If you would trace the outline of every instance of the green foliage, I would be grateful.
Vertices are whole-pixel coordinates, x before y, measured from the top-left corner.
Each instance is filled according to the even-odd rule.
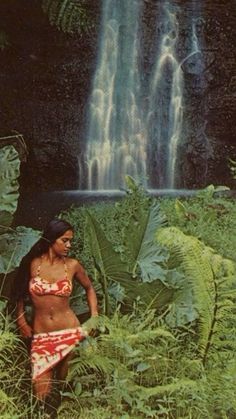
[[[235,233],[236,229],[236,204],[235,199],[229,198],[217,197],[211,196],[209,197],[204,195],[200,197],[201,196],[175,200],[166,198],[160,199],[160,208],[165,213],[167,220],[168,226],[177,226],[185,233],[193,236],[199,239],[209,246],[215,249],[220,254],[225,257],[236,261],[236,256],[235,252],[236,244],[236,237]]]
[[[208,199],[213,198],[216,193],[218,193],[230,190],[230,188],[226,186],[214,186],[212,183],[205,188],[197,192],[196,196],[200,198],[204,198]]]
[[[4,274],[1,281],[0,294],[2,293],[7,274],[13,271],[19,264],[22,258],[29,250],[39,237],[39,232],[33,230],[29,228],[19,227],[13,230],[10,226],[12,222],[17,206],[19,194],[18,190],[19,188],[18,179],[20,172],[20,162],[18,153],[12,145],[11,145],[0,148],[0,274]]]
[[[185,278],[183,288],[179,293],[178,298],[181,298],[183,306],[188,307],[188,311],[192,313],[194,308],[199,317],[198,322],[198,342],[200,355],[205,363],[209,350],[218,337],[218,344],[226,332],[226,328],[225,323],[231,315],[234,301],[236,294],[234,289],[232,288],[235,277],[235,271],[233,263],[225,260],[219,255],[215,254],[213,250],[205,247],[199,240],[191,236],[187,236],[175,227],[160,229],[157,234],[157,239],[169,248],[171,263],[183,270]],[[168,315],[177,322],[178,311],[176,309],[175,295],[172,304],[172,312]],[[230,346],[234,346],[233,340]]]
[[[160,257],[160,251],[157,245],[151,246],[152,260],[150,257],[150,266],[154,259],[157,267],[156,274],[153,268],[153,273],[152,282],[145,282],[140,278],[134,277],[133,272],[129,272],[127,264],[122,261],[119,254],[113,249],[111,244],[106,238],[104,233],[95,219],[89,213],[88,224],[90,232],[86,235],[90,241],[90,246],[94,260],[94,264],[95,268],[99,274],[98,279],[101,283],[105,298],[105,306],[108,307],[108,293],[108,281],[114,281],[121,285],[124,291],[124,301],[132,307],[135,300],[139,298],[146,305],[153,305],[157,308],[162,307],[172,297],[173,291],[176,287],[175,278],[171,271],[166,270],[164,278],[164,270],[158,269],[157,261],[161,261],[165,258]],[[141,235],[142,249],[148,248],[149,240],[144,241]],[[137,260],[131,259],[131,264],[137,264]],[[147,250],[144,258],[148,259]],[[107,308],[103,311],[107,314]],[[129,249],[126,250],[128,255]],[[138,248],[141,248],[140,243]],[[159,274],[160,270],[162,275]]]
[[[87,11],[83,0],[78,1],[70,0],[42,0],[42,9],[48,16],[50,23],[58,28],[64,32],[70,33],[79,32],[84,32],[88,31],[92,24],[92,23]]]
[[[0,235],[0,273],[8,273],[14,270],[19,265],[22,258],[30,249],[33,245],[39,238],[39,232],[32,229],[20,226],[15,229],[9,229],[4,233]]]
[[[137,268],[140,268],[140,275],[143,282],[151,282],[157,279],[165,280],[165,272],[161,265],[161,263],[165,261],[167,256],[163,248],[157,246],[154,239],[155,232],[159,227],[163,225],[164,219],[160,212],[158,204],[154,202],[149,208],[141,207],[143,206],[138,207],[134,213],[130,215],[127,227],[124,232],[124,244],[129,255],[129,266],[134,278],[137,274]]]
[[[166,319],[172,327],[180,326],[196,320],[202,308],[196,305],[192,280],[188,282],[189,274],[180,263],[173,263],[172,259],[168,254],[167,248],[163,250],[164,243],[156,242],[153,238],[157,229],[163,225],[163,217],[160,213],[158,204],[141,189],[129,184],[127,196],[120,202],[108,206],[104,205],[90,208],[86,226],[84,230],[86,210],[82,210],[83,218],[80,210],[73,210],[72,224],[81,217],[82,219],[76,229],[80,229],[80,240],[84,240],[87,255],[90,254],[88,258],[91,276],[100,284],[98,295],[102,291],[104,301],[102,305],[106,314],[110,312],[110,304],[112,296],[111,289],[115,280],[121,287],[112,290],[116,301],[122,301],[132,307],[136,300],[140,299],[145,304],[159,309],[169,303]],[[191,259],[189,263],[190,267],[198,268],[195,287],[199,287],[201,293],[200,281],[208,275],[209,284],[212,277],[212,269],[208,257],[204,255],[205,247],[192,237],[189,241],[196,244],[196,248],[200,247],[192,265]],[[175,208],[178,217],[187,217],[191,220],[191,213],[186,210],[183,202],[175,201]],[[184,248],[183,235],[179,240],[179,246]],[[175,230],[170,239],[173,246],[175,242]],[[212,320],[208,318],[208,332]],[[186,249],[182,251],[187,253]]]
[[[104,330],[97,340],[87,340],[78,352],[78,356],[72,360],[68,380],[75,383],[75,393],[78,380],[80,384],[79,392],[81,415],[84,409],[97,404],[105,409],[108,399],[111,418],[127,413],[130,417],[157,417],[159,412],[161,413],[165,406],[167,412],[171,412],[172,408],[168,408],[168,400],[181,392],[188,393],[191,385],[194,385],[193,381],[182,377],[171,383],[167,373],[165,379],[162,369],[167,361],[166,356],[168,352],[168,341],[171,346],[177,341],[172,334],[163,326],[158,325],[154,311],[148,311],[122,317],[118,312],[110,319],[105,317],[100,319],[100,330]],[[164,396],[163,400],[156,403],[155,398]]]
[[[27,359],[28,357],[26,349],[17,335],[16,336],[14,325],[9,315],[7,316],[1,312],[0,323],[1,328],[0,341],[0,417],[6,419],[23,417],[27,417],[27,414],[30,410],[28,405],[28,412],[27,411],[26,405],[29,400],[30,389],[31,385],[29,365]]]
[[[231,174],[234,180],[236,179],[236,161],[232,159],[229,159],[229,166]]]
[[[173,285],[165,283],[167,275],[160,263],[166,259],[166,253],[161,249],[151,240],[154,230],[160,223],[161,218],[158,207],[153,205],[149,208],[143,208],[139,205],[137,215],[136,206],[130,206],[130,211],[126,212],[125,225],[123,229],[123,244],[121,247],[125,254],[116,252],[111,243],[106,239],[105,235],[97,221],[90,215],[90,234],[86,234],[90,239],[90,246],[93,255],[95,267],[98,271],[102,280],[104,291],[104,280],[107,288],[107,280],[118,282],[124,290],[125,302],[132,305],[136,298],[141,298],[144,303],[148,305],[155,301],[155,307],[161,307],[172,294]],[[91,224],[93,224],[93,229],[91,232]],[[129,239],[131,235],[133,240]],[[150,282],[145,284],[142,282]],[[122,261],[122,256],[125,261]]]
[[[103,313],[107,314],[115,309],[117,302],[122,302],[131,308],[137,299],[141,299],[146,306],[161,308],[171,299],[173,294],[180,286],[181,275],[176,270],[168,268],[166,264],[168,257],[167,251],[153,240],[156,229],[163,225],[163,217],[160,213],[159,206],[143,189],[138,187],[128,178],[128,188],[126,197],[113,205],[97,205],[89,207],[89,212],[84,208],[77,209],[73,208],[61,215],[70,221],[75,229],[75,242],[79,243],[75,252],[74,256],[78,257],[89,270],[88,272],[97,284],[97,294],[102,296],[102,301]]]
[[[213,361],[212,359],[208,366],[208,380],[207,395],[211,404],[211,409],[212,417],[214,417],[214,412],[219,412],[217,417],[224,418],[228,418],[233,419],[236,415],[236,399],[234,394],[236,386],[236,370],[235,355],[235,351],[231,354],[229,350],[226,355],[226,352],[224,357],[222,357],[222,353]]]
[[[97,270],[98,274],[98,279],[102,287],[103,292],[104,296],[104,313],[107,314],[109,313],[108,281],[109,280],[124,284],[128,283],[131,278],[125,263],[121,261],[119,254],[112,249],[111,245],[100,228],[98,223],[95,218],[92,217],[90,213],[88,213],[87,217],[87,228],[88,236],[91,248],[91,252],[93,257],[95,269]]]
[[[153,418],[162,417],[167,419],[186,418],[200,419],[217,418],[221,419],[225,418],[234,419],[236,414],[235,395],[235,356],[226,348],[210,355],[206,369],[196,357],[196,347],[193,328],[189,327],[174,333],[156,315],[155,310],[144,310],[142,306],[137,306],[130,315],[123,315],[118,311],[110,318],[99,316],[99,335],[95,338],[88,338],[80,344],[71,363],[66,385],[62,393],[62,403],[58,410],[58,419],[69,417],[94,418]],[[1,372],[0,377],[1,393],[0,414],[3,418],[37,416],[37,410],[31,391],[29,374],[28,355],[16,335],[12,334],[9,320],[3,328],[5,336],[1,340],[4,345],[0,353]]]
[[[118,311],[110,318],[100,316],[100,335],[96,338],[86,340],[77,350],[77,354],[71,363],[68,380],[71,386],[70,391],[63,394],[66,399],[70,398],[70,404],[65,399],[60,409],[61,414],[71,409],[78,410],[79,417],[88,417],[91,410],[91,416],[96,418],[95,409],[99,405],[99,414],[104,414],[104,418],[109,417],[119,418],[123,417],[130,418],[154,418],[158,417],[171,418],[219,418],[228,417],[233,419],[235,413],[234,390],[232,386],[235,380],[233,362],[224,372],[224,366],[215,355],[210,360],[209,369],[204,369],[202,363],[193,356],[196,350],[191,328],[187,328],[174,335],[156,316],[155,311],[137,307],[131,315],[121,315]],[[225,385],[228,399],[223,401],[223,394]],[[219,374],[222,378],[218,381]]]
[[[14,147],[10,145],[0,148],[0,232],[3,230],[4,226],[9,226],[12,222],[14,212],[16,211],[19,194],[18,189],[19,187],[17,179],[18,179],[20,172],[20,163],[19,156],[17,152]]]
[[[94,282],[100,305],[109,316],[100,316],[96,319],[97,337],[89,337],[76,348],[75,356],[71,362],[68,379],[62,393],[62,403],[58,411],[58,419],[69,417],[116,419],[153,418],[232,419],[236,418],[235,389],[235,351],[236,347],[235,328],[235,262],[224,257],[232,252],[233,244],[226,237],[226,225],[234,227],[235,205],[233,201],[215,197],[211,190],[190,200],[160,200],[159,205],[166,216],[169,227],[163,226],[163,217],[155,200],[128,178],[126,198],[112,204],[97,204],[88,208],[72,208],[62,214],[75,228],[75,246],[72,254],[79,259],[87,269]],[[2,315],[0,324],[3,331],[0,341],[0,379],[1,389],[0,416],[4,418],[37,416],[30,385],[28,356],[20,340],[15,334],[11,318]],[[86,299],[77,289],[72,299],[72,305],[79,311]],[[212,224],[220,229],[222,253],[212,248],[212,243],[217,243],[218,231],[212,238],[213,230]],[[206,239],[207,246],[199,238],[199,234],[193,235],[192,231],[200,232]],[[1,302],[0,311],[5,311],[5,303]],[[124,302],[129,304],[128,311],[124,311]],[[87,328],[91,327],[90,321],[84,324]],[[233,231],[227,235],[233,240]],[[221,225],[225,216],[227,221]]]
[[[1,30],[0,31],[0,50],[2,50],[2,51],[10,46],[10,45],[9,41],[8,36],[5,31]]]

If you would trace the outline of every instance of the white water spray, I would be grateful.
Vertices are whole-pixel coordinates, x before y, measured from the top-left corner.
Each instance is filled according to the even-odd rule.
[[[140,94],[140,84],[138,68],[138,34],[140,2],[128,1],[104,0],[102,30],[100,42],[100,48],[97,69],[95,74],[90,102],[89,121],[89,126],[85,159],[87,164],[87,189],[91,190],[98,189],[116,189],[124,183],[124,175],[128,174],[135,178],[144,180],[146,176],[146,137],[143,125],[139,102]]]
[[[191,51],[183,60],[179,59],[178,49],[179,45],[179,23],[177,19],[176,6],[170,1],[165,1],[164,5],[158,16],[157,26],[160,30],[156,42],[156,59],[154,63],[153,72],[148,83],[148,92],[143,90],[140,80],[139,59],[142,55],[139,46],[140,32],[142,28],[140,22],[143,0],[103,0],[103,16],[99,46],[97,68],[94,76],[89,105],[89,124],[85,152],[79,163],[80,169],[80,189],[97,190],[108,190],[117,189],[123,185],[125,175],[129,175],[142,182],[145,187],[154,188],[167,188],[172,189],[179,186],[179,151],[183,136],[184,81],[182,68],[186,60],[196,53],[200,52],[197,38],[195,20],[192,23],[192,36]],[[148,105],[143,116],[143,97]],[[146,178],[151,174],[151,180],[147,186]]]
[[[147,124],[153,126],[151,136],[156,137],[151,141],[156,143],[156,158],[158,162],[158,174],[160,186],[170,188],[175,188],[176,165],[178,149],[178,145],[181,139],[181,135],[183,111],[183,76],[181,67],[176,56],[176,46],[178,39],[178,23],[176,19],[175,13],[172,12],[168,3],[164,4],[163,26],[164,28],[157,58],[150,87],[150,101],[149,110],[147,118]]]

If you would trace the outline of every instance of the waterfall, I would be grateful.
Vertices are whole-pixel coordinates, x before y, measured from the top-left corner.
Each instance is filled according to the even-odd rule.
[[[192,55],[200,52],[198,40],[196,32],[196,22],[194,19],[192,22]]]
[[[178,156],[178,145],[181,139],[181,134],[183,111],[182,112],[183,92],[183,78],[181,66],[176,56],[176,47],[178,40],[178,24],[175,14],[171,9],[170,5],[166,2],[164,5],[162,19],[162,35],[159,41],[161,45],[157,45],[157,56],[152,78],[150,83],[149,106],[147,117],[147,125],[149,128],[149,139],[155,151],[155,157],[157,164],[156,175],[157,179],[154,179],[154,184],[158,183],[162,187],[173,188],[175,185],[177,154]]]
[[[98,189],[116,189],[124,184],[124,175],[128,174],[137,179],[142,179],[145,186],[146,172],[146,135],[144,127],[140,103],[140,83],[138,66],[139,48],[138,40],[139,18],[141,1],[103,0],[103,21],[101,27],[100,43],[97,67],[94,78],[92,91],[90,99],[88,136],[87,141],[87,149],[84,157],[87,167],[87,189],[91,190]],[[81,173],[81,180],[85,176]]]
[[[142,22],[143,0],[103,0],[102,18],[97,63],[89,102],[88,125],[85,151],[79,162],[80,172],[80,189],[97,190],[113,190],[123,186],[125,174],[143,182],[144,187],[172,189],[181,186],[180,147],[184,140],[183,118],[184,100],[184,83],[183,66],[190,57],[200,52],[196,31],[197,18],[191,20],[192,37],[186,46],[187,54],[181,58],[179,48],[181,44],[178,13],[179,9],[173,1],[158,2],[155,9],[157,14],[154,30],[152,53],[148,60],[150,71],[145,74],[141,66],[143,53],[139,42],[142,37]],[[193,17],[196,17],[199,5],[193,0]]]
[[[172,114],[173,121],[173,125],[171,123],[169,127],[173,126],[172,136],[171,137],[169,143],[168,163],[167,168],[168,168],[167,187],[175,188],[176,184],[176,177],[178,181],[178,169],[176,166],[178,155],[178,147],[181,143],[183,111],[183,80],[182,67],[185,62],[200,52],[198,40],[196,32],[196,24],[197,20],[192,19],[191,28],[192,32],[191,43],[191,50],[189,54],[181,61],[178,66],[176,62],[176,69],[173,76],[172,93],[170,105],[170,117]]]

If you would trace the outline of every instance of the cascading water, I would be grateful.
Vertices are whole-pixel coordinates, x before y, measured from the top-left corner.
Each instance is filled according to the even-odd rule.
[[[181,185],[179,170],[179,150],[183,136],[184,77],[182,68],[186,60],[199,51],[198,41],[195,28],[195,20],[192,21],[192,35],[191,46],[187,48],[188,54],[183,58],[179,59],[179,47],[180,37],[176,6],[174,0],[157,3],[157,16],[156,27],[160,29],[158,35],[154,37],[154,56],[151,57],[153,70],[147,81],[141,84],[145,78],[145,74],[141,77],[141,59],[143,54],[139,42],[142,36],[142,20],[143,0],[104,0],[97,68],[94,76],[92,92],[90,97],[88,121],[89,121],[85,153],[80,160],[80,189],[97,190],[110,190],[117,189],[123,185],[125,175],[129,175],[142,182],[144,186],[151,188],[175,188]]]
[[[103,7],[103,19],[98,62],[93,84],[93,88],[90,100],[89,124],[86,154],[84,158],[87,164],[87,189],[116,189],[124,183],[124,175],[128,174],[145,182],[146,170],[146,137],[142,119],[140,101],[140,84],[138,66],[139,47],[138,42],[138,34],[140,7],[141,1],[128,1],[104,0]]]
[[[181,136],[182,120],[183,80],[182,71],[179,63],[176,57],[176,46],[178,39],[178,23],[174,14],[171,10],[169,3],[165,3],[162,17],[163,23],[163,31],[160,46],[157,46],[157,57],[153,76],[150,84],[149,107],[147,118],[147,125],[149,128],[149,137],[156,150],[155,158],[157,162],[157,175],[158,179],[153,181],[162,187],[173,188],[175,185],[176,169],[176,165],[178,146]]]
[[[169,42],[170,51],[166,50],[169,52],[172,59],[173,75],[172,82],[171,95],[169,109],[169,122],[170,138],[167,139],[168,145],[168,150],[166,180],[165,184],[167,188],[174,188],[178,179],[178,169],[177,165],[178,153],[178,149],[181,141],[183,117],[183,88],[184,82],[182,68],[183,64],[193,56],[198,53],[200,53],[196,31],[196,23],[194,18],[191,25],[192,34],[191,45],[191,51],[183,60],[178,63],[177,59],[175,57],[176,38],[178,37],[178,25],[174,14],[168,12],[169,20],[172,24],[172,34],[173,43]],[[169,40],[169,35],[167,35],[167,36]]]

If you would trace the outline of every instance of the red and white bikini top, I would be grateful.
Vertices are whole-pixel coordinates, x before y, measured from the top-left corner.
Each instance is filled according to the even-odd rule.
[[[29,283],[29,291],[31,295],[36,295],[40,296],[47,295],[53,295],[65,297],[69,297],[71,295],[72,289],[72,283],[68,278],[67,266],[64,260],[65,277],[55,282],[51,283],[41,278],[40,275],[41,263],[38,267],[37,272],[35,277],[31,278],[30,282]]]

